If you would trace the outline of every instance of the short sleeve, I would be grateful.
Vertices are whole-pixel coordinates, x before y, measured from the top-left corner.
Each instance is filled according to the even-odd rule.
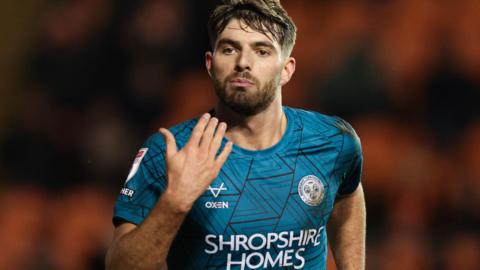
[[[357,135],[352,127],[345,121],[341,119],[338,119],[337,125],[343,133],[343,141],[342,148],[339,159],[341,168],[340,167],[341,177],[342,181],[338,189],[337,193],[342,196],[347,195],[355,191],[359,185],[361,181],[362,170],[363,164],[363,158],[360,139]]]
[[[147,217],[166,187],[165,164],[164,155],[165,157],[165,150],[163,139],[161,135],[155,134],[147,140],[137,154],[133,162],[132,166],[125,182],[115,203],[114,209],[113,220],[114,226],[124,222],[130,222],[138,225]]]

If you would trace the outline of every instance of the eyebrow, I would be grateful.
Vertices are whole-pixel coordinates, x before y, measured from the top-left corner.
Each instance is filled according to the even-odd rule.
[[[219,47],[225,44],[231,45],[236,48],[241,48],[241,46],[240,42],[227,38],[221,38],[217,43],[217,47]],[[256,41],[258,42],[254,42],[253,45],[255,47],[267,47],[272,49],[275,50],[275,46],[270,42],[264,41]]]
[[[220,46],[225,44],[232,45],[232,46],[237,48],[241,48],[241,46],[239,42],[231,39],[225,38],[220,39],[217,43],[217,47],[221,47]]]
[[[272,43],[264,41],[259,41],[254,43],[254,47],[267,47],[272,49],[275,50],[275,46]]]

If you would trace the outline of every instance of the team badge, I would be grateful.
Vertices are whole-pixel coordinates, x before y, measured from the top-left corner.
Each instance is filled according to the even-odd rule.
[[[320,179],[313,175],[308,175],[303,177],[300,182],[298,186],[298,192],[301,198],[306,204],[311,206],[315,206],[319,205],[322,201],[324,196],[324,186]]]
[[[141,162],[145,155],[148,150],[148,148],[141,148],[138,152],[136,156],[131,169],[128,175],[126,182],[127,182],[135,175],[139,168]]]

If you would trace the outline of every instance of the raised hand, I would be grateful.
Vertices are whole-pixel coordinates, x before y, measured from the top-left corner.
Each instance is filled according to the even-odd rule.
[[[225,122],[218,124],[218,119],[205,113],[198,121],[192,132],[191,137],[185,146],[178,152],[175,138],[171,132],[166,129],[162,128],[158,131],[164,136],[166,144],[166,163],[168,183],[165,193],[169,198],[172,206],[183,212],[188,212],[191,208],[193,204],[215,178],[216,178],[232,149],[232,143],[228,141],[221,153],[217,157],[217,153],[219,149],[227,127]]]

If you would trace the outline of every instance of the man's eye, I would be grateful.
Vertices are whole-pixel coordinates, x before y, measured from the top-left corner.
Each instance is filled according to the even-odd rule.
[[[233,48],[229,47],[225,48],[221,51],[225,54],[233,54],[235,51]]]
[[[257,54],[261,56],[266,56],[270,55],[270,52],[266,50],[262,49],[261,49],[257,51]]]

